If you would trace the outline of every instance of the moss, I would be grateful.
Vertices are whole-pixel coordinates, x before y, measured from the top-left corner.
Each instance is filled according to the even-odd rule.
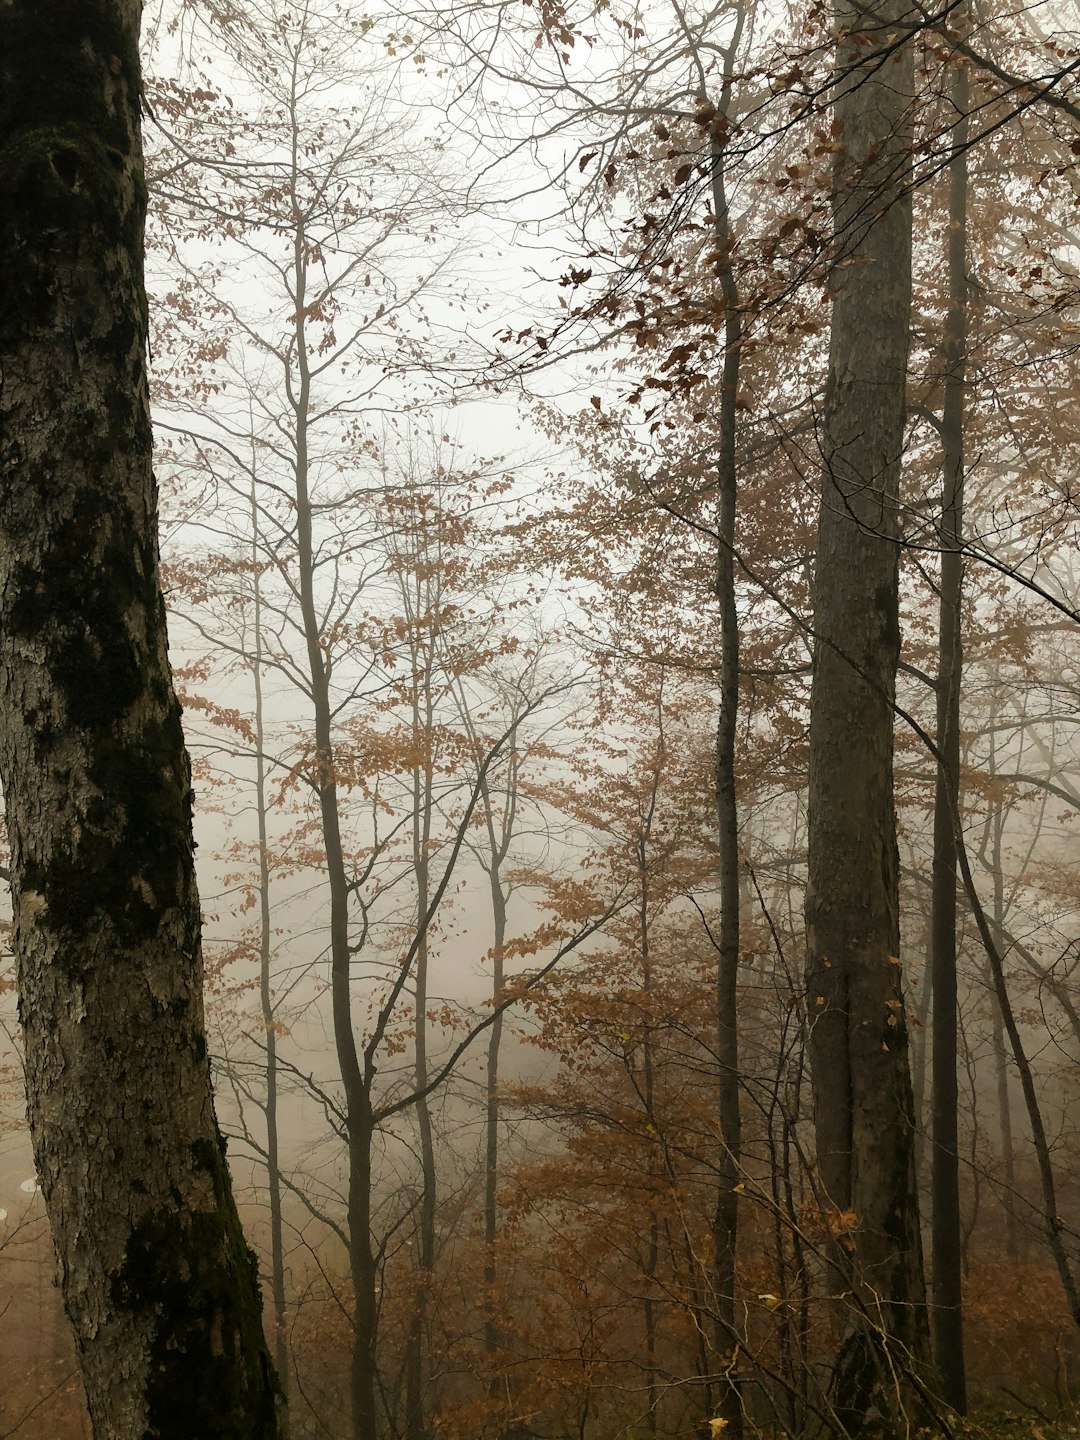
[[[187,1213],[180,1204],[151,1213],[138,1224],[129,1239],[123,1268],[113,1283],[115,1303],[151,1322],[151,1353],[146,1440],[190,1440],[194,1436],[213,1436],[220,1440],[277,1440],[279,1397],[268,1360],[262,1331],[261,1304],[254,1258],[244,1241],[231,1199],[222,1157],[211,1141],[198,1142],[198,1168],[212,1171],[217,1207],[214,1211]]]
[[[134,559],[129,529],[115,498],[104,490],[84,488],[76,498],[68,516],[50,528],[47,546],[34,563],[21,566],[14,573],[8,625],[12,633],[46,644],[51,670],[64,695],[69,721],[80,728],[97,729],[121,717],[142,690],[144,661],[125,623],[125,615],[137,607],[157,622],[157,596],[152,584],[157,576],[146,576]],[[47,495],[49,477],[41,476],[34,490]],[[115,448],[115,438],[108,446],[110,458]]]
[[[106,912],[118,937],[136,943],[153,935],[163,906],[180,900],[190,864],[191,824],[190,782],[178,704],[156,662],[164,647],[164,620],[151,538],[131,539],[135,516],[128,523],[114,496],[87,488],[78,496],[66,521],[51,528],[48,545],[36,562],[14,572],[8,624],[11,631],[42,646],[66,712],[67,727],[84,731],[89,755],[87,777],[99,794],[87,805],[77,843],[29,882],[48,896],[51,923],[78,935]],[[138,735],[130,735],[131,708],[149,699],[152,714]],[[131,635],[125,616],[142,613],[150,633]],[[37,736],[40,750],[51,744],[51,729]],[[194,923],[187,938],[193,954],[198,941]],[[133,861],[142,886],[131,885]]]
[[[874,592],[874,606],[881,618],[882,625],[881,642],[887,651],[899,650],[900,638],[897,586],[891,582],[879,585]]]
[[[139,94],[140,76],[137,33],[122,23],[122,8],[109,0],[51,0],[47,7],[36,0],[16,0],[6,6],[0,31],[6,87],[0,93],[0,133],[20,125],[29,128],[51,121],[79,121],[100,110],[106,129],[112,124],[102,92],[102,65],[109,65],[135,96]],[[71,36],[70,42],[58,54],[58,41]]]
[[[87,808],[77,842],[68,850],[57,852],[46,867],[29,866],[25,885],[46,895],[51,928],[73,939],[99,927],[104,914],[117,941],[135,947],[154,937],[164,908],[183,903],[191,863],[187,768],[179,722],[179,707],[175,703],[164,722],[148,722],[136,744],[106,736],[98,739],[87,774],[99,793]],[[189,954],[195,954],[198,943],[197,924],[192,914],[185,939]],[[186,1003],[183,1014],[170,1013],[174,1023],[187,1018]],[[142,884],[132,885],[132,872]]]
[[[14,335],[49,327],[60,292],[55,277],[57,254],[76,255],[91,235],[95,246],[114,244],[141,277],[145,188],[140,176],[132,187],[131,165],[141,84],[136,30],[120,23],[120,7],[102,0],[15,0],[0,10],[0,188],[6,200],[0,216],[0,260],[6,277],[0,301],[0,334]],[[119,323],[128,333],[145,325],[145,300],[134,288]]]

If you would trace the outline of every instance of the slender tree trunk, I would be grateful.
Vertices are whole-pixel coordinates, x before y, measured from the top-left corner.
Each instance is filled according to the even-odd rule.
[[[917,1177],[923,1173],[924,1151],[927,1133],[926,1116],[926,1092],[932,1047],[930,1039],[930,1018],[933,989],[933,904],[931,897],[931,914],[927,917],[926,928],[924,974],[912,1007],[914,1033],[911,1040],[911,1062],[913,1097],[913,1114],[915,1127],[914,1146],[914,1160]]]
[[[961,609],[963,577],[964,429],[968,328],[966,260],[967,210],[968,71],[964,62],[954,67],[951,95],[958,117],[953,129],[947,250],[948,292],[944,345],[945,372],[942,429],[943,498],[942,502],[936,744],[939,754],[934,820],[932,916],[932,1210],[933,1354],[945,1401],[960,1414],[967,1413],[963,1334],[958,1135],[956,914],[956,858],[952,815],[960,813],[960,694],[962,679]],[[963,13],[957,12],[955,22],[963,28]]]
[[[134,0],[84,0],[76,6],[5,0],[0,5],[0,253],[5,277],[0,319],[0,761],[12,857],[12,889],[31,1134],[96,1440],[205,1436],[258,1440],[283,1434],[283,1412],[262,1330],[256,1269],[240,1229],[212,1101],[201,986],[200,913],[193,866],[190,770],[169,665],[159,574],[146,364],[147,311],[143,277],[144,181],[140,141],[139,4]]]
[[[1019,1229],[1016,1216],[1016,1182],[1009,1079],[1009,1065],[1004,1028],[999,1011],[995,1006],[993,1030],[997,1106],[1002,1164],[1005,1222],[1005,1254],[1010,1261],[1017,1262],[1020,1258]]]
[[[499,1006],[505,982],[505,953],[508,917],[508,892],[503,880],[502,868],[508,855],[515,828],[517,805],[518,759],[515,743],[508,758],[505,795],[498,827],[492,805],[492,794],[486,775],[477,782],[483,807],[488,850],[486,865],[492,909],[493,935],[492,1003],[496,1013],[489,1032],[485,1077],[484,1199],[484,1348],[489,1399],[494,1403],[505,1402],[514,1393],[507,1379],[498,1373],[499,1348],[502,1342],[498,1318],[501,1303],[496,1290],[498,1282],[498,1187],[500,1172],[500,1065],[503,1034],[503,1016]],[[503,1429],[506,1436],[520,1433],[520,1422],[513,1421]],[[467,698],[459,692],[459,705],[463,718],[468,716]]]
[[[414,683],[413,723],[414,745],[424,760],[413,773],[413,866],[417,888],[417,939],[414,978],[414,1079],[421,1158],[421,1198],[418,1249],[413,1308],[406,1353],[406,1440],[424,1440],[426,1433],[425,1347],[427,1311],[434,1272],[437,1204],[436,1171],[431,1115],[425,1092],[429,1079],[427,1051],[428,941],[430,894],[430,853],[433,794],[432,744],[434,718],[431,691],[431,653],[418,643],[413,648]],[[425,608],[417,601],[417,616]]]
[[[639,893],[638,914],[638,941],[640,954],[644,1020],[642,1046],[642,1092],[649,1135],[659,1135],[656,1112],[656,1080],[652,1018],[653,970],[651,936],[651,901],[649,847],[664,763],[663,701],[662,692],[658,702],[658,739],[649,797],[637,839],[637,860]],[[656,1301],[655,1289],[659,1248],[659,1224],[655,1207],[650,1206],[649,1239],[644,1268],[645,1291],[643,1302],[643,1320],[645,1345],[646,1403],[645,1427],[648,1434],[656,1435],[658,1424]]]
[[[499,1328],[495,1318],[497,1305],[495,1291],[498,1276],[496,1246],[498,1234],[499,1126],[500,1121],[499,1068],[503,1028],[503,1016],[499,1011],[491,1026],[488,1043],[485,1088],[484,1240],[485,1248],[484,1280],[485,1294],[484,1348],[489,1374],[489,1392],[493,1398],[500,1392],[495,1367],[500,1343]],[[494,829],[491,823],[490,796],[485,786],[482,796],[486,809],[491,847],[491,865],[488,873],[493,917],[493,951],[492,1002],[497,1008],[505,983],[505,953],[507,918],[506,896],[501,881],[501,855],[496,847]]]
[[[905,1397],[893,1389],[893,1376],[926,1355],[928,1342],[913,1146],[913,1120],[906,1023],[899,965],[898,864],[893,797],[893,700],[899,651],[897,497],[904,433],[911,283],[911,205],[905,187],[909,169],[913,68],[911,44],[896,45],[896,26],[910,16],[906,0],[879,0],[857,5],[844,2],[836,7],[834,226],[833,310],[824,424],[822,493],[815,586],[815,643],[810,722],[808,883],[806,897],[807,983],[819,1182],[824,1200],[839,1216],[838,1270],[848,1273],[852,1303],[834,1377],[835,1404],[845,1425],[861,1427],[872,1404],[893,1407]]]
[[[282,1214],[282,1190],[279,1154],[278,1109],[277,1025],[272,991],[271,915],[268,843],[264,713],[262,685],[263,648],[262,641],[262,597],[259,570],[257,497],[253,483],[251,494],[254,653],[253,657],[254,725],[256,756],[256,803],[259,855],[259,984],[265,1048],[265,1105],[267,1183],[270,1215],[271,1267],[270,1284],[273,1307],[274,1360],[283,1393],[288,1394],[288,1360],[286,1342],[284,1254]]]
[[[369,1060],[361,1067],[354,1030],[349,932],[349,880],[343,849],[333,743],[329,661],[326,655],[314,590],[315,554],[313,532],[313,509],[309,488],[308,428],[311,405],[311,376],[305,324],[307,260],[303,216],[294,198],[293,299],[295,303],[295,387],[289,385],[293,412],[298,590],[308,663],[315,746],[315,775],[330,905],[331,1002],[336,1060],[344,1091],[348,1160],[347,1226],[350,1272],[354,1295],[354,1331],[350,1370],[351,1423],[354,1440],[375,1440],[378,1433],[376,1395],[376,1333],[377,1325],[376,1264],[371,1241],[371,1201],[374,1124],[370,1090],[374,1064]]]
[[[1000,1133],[1006,1229],[1006,1256],[1014,1262],[1020,1258],[1019,1235],[1016,1213],[1016,1179],[1009,1078],[1009,1059],[1006,1036],[1000,1008],[995,1002],[993,1013],[993,1032],[997,1101]],[[994,939],[1000,950],[1005,948],[1006,914],[1003,860],[1003,845],[1005,818],[1003,807],[999,805],[991,811],[988,821],[990,829],[990,865],[993,887],[993,911],[992,918]],[[997,771],[996,744],[992,743],[989,772],[992,779]],[[995,705],[990,712],[990,724],[997,716]],[[988,965],[987,976],[992,987],[993,977]]]
[[[349,1160],[348,1225],[350,1272],[354,1296],[354,1330],[350,1369],[350,1391],[353,1440],[377,1440],[379,1432],[376,1395],[378,1310],[377,1267],[371,1241],[372,1162],[375,1128],[367,1085],[354,1105],[350,1105],[348,1143]]]
[[[720,702],[716,733],[715,772],[720,914],[716,997],[718,1100],[721,1146],[713,1224],[715,1302],[717,1318],[714,1342],[718,1367],[723,1375],[717,1415],[727,1422],[725,1433],[732,1440],[740,1440],[743,1424],[738,1369],[741,1358],[736,1306],[738,1219],[738,1187],[741,1170],[741,1130],[737,994],[740,935],[739,825],[735,773],[740,668],[735,556],[737,500],[737,407],[744,326],[733,260],[735,241],[728,208],[724,149],[735,53],[745,17],[740,9],[734,37],[725,54],[725,73],[719,113],[724,129],[714,130],[711,145],[713,207],[718,279],[725,306],[724,354],[720,411],[716,593],[720,608]]]

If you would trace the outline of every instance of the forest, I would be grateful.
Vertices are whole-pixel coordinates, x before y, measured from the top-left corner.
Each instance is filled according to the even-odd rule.
[[[188,0],[0,0],[0,871],[6,895],[0,993],[0,1440],[1060,1440],[1080,1434],[1080,17],[1075,0]]]

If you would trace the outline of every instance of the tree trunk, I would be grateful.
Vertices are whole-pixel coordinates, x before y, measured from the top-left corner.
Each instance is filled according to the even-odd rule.
[[[484,1214],[484,1345],[490,1395],[495,1399],[503,1387],[495,1369],[501,1340],[497,1318],[499,1306],[495,1290],[498,1277],[497,1257],[500,1105],[499,1079],[503,1022],[502,1012],[497,1010],[489,1035],[485,1079]],[[507,921],[507,899],[500,868],[510,842],[508,830],[505,826],[501,842],[497,840],[492,816],[490,791],[485,782],[482,788],[490,855],[488,874],[493,920],[493,941],[492,1006],[499,1006],[505,981],[505,956]]]
[[[642,1063],[642,1094],[649,1135],[660,1135],[656,1106],[656,1070],[654,1054],[654,995],[651,929],[652,925],[649,853],[653,824],[665,763],[662,689],[657,702],[658,733],[651,785],[637,838],[638,922],[638,940],[641,962],[641,987],[643,1004]],[[659,1223],[655,1206],[650,1204],[649,1240],[644,1267],[643,1321],[644,1325],[646,1398],[645,1428],[648,1435],[656,1435],[658,1426],[659,1370],[657,1359],[657,1269],[659,1254]]]
[[[434,1276],[436,1234],[437,1180],[431,1113],[426,1094],[429,1078],[427,1047],[428,974],[430,914],[430,850],[434,802],[433,783],[434,710],[432,692],[432,647],[416,641],[412,645],[413,685],[423,687],[413,693],[413,738],[416,751],[426,757],[413,770],[412,860],[417,890],[417,935],[414,978],[414,1079],[421,1162],[421,1199],[413,1310],[406,1346],[406,1440],[425,1440],[427,1404],[426,1364],[427,1313]],[[424,611],[423,597],[417,595],[415,625]]]
[[[266,773],[264,710],[262,684],[263,653],[261,580],[259,571],[257,494],[253,482],[251,492],[253,604],[253,641],[254,727],[256,766],[256,806],[259,854],[259,985],[265,1049],[265,1107],[267,1184],[270,1216],[271,1265],[270,1286],[273,1305],[274,1362],[284,1394],[288,1395],[288,1367],[285,1320],[285,1287],[281,1176],[279,1152],[277,1030],[272,987],[272,938],[267,820],[268,812]]]
[[[963,578],[962,539],[964,491],[964,419],[968,333],[966,280],[968,93],[967,66],[961,62],[954,69],[950,96],[959,116],[953,129],[947,252],[948,296],[944,343],[945,374],[942,425],[942,500],[936,738],[939,755],[934,818],[932,916],[932,1214],[933,1354],[945,1401],[960,1414],[966,1413],[966,1385],[964,1364],[958,1142],[956,926],[956,858],[952,815],[960,813],[960,692],[962,677],[961,607]],[[964,25],[958,10],[955,23]]]
[[[921,985],[913,998],[912,1015],[914,1033],[911,1038],[910,1063],[913,1093],[913,1114],[915,1127],[914,1148],[914,1161],[917,1176],[923,1174],[924,1150],[929,1128],[926,1122],[926,1096],[931,1047],[930,1034],[930,1018],[933,993],[933,904],[931,895],[931,913],[926,917],[925,960]]]
[[[1006,1257],[1014,1263],[1021,1258],[1019,1229],[1016,1207],[1017,1196],[1009,1076],[1009,1056],[1000,1006],[995,1004],[993,1014],[993,1039],[1003,1184],[1001,1188],[1006,1228]],[[989,814],[988,823],[991,833],[990,865],[993,882],[993,931],[995,942],[1002,951],[1007,943],[1005,939],[1006,908],[1004,891],[1003,844],[1006,816],[1003,804],[999,802]],[[991,752],[988,772],[992,777],[997,773],[996,744]],[[993,978],[988,966],[988,982],[993,987]],[[991,722],[997,713],[993,708]]]
[[[212,1101],[201,988],[200,918],[193,863],[190,773],[169,666],[159,573],[145,352],[147,321],[142,265],[145,194],[139,130],[139,4],[134,0],[82,0],[79,5],[0,2],[0,251],[5,279],[0,312],[0,758],[12,855],[12,887],[31,1132],[96,1440],[141,1440],[145,1437],[278,1437],[284,1428],[280,1396],[263,1335],[256,1269],[240,1229]]]
[[[806,902],[808,1000],[819,1184],[840,1235],[835,1254],[852,1302],[834,1377],[835,1403],[845,1425],[858,1429],[874,1405],[892,1410],[898,1398],[889,1376],[925,1356],[928,1346],[913,1145],[913,1118],[906,1025],[899,965],[898,864],[893,797],[893,704],[899,647],[896,503],[904,434],[911,281],[911,210],[904,186],[909,166],[913,65],[910,45],[895,44],[895,28],[908,12],[904,0],[879,0],[866,6],[838,5],[835,128],[833,312],[824,423],[822,492],[815,587],[815,641],[809,753],[809,848]]]
[[[349,929],[349,878],[344,854],[332,730],[330,673],[314,590],[315,552],[308,447],[312,384],[305,315],[307,300],[307,239],[298,199],[294,194],[293,280],[294,284],[296,385],[288,390],[293,399],[297,564],[301,614],[307,653],[315,747],[315,776],[329,895],[331,994],[335,1055],[345,1099],[348,1163],[347,1227],[350,1273],[354,1294],[354,1329],[350,1371],[350,1407],[353,1440],[375,1440],[377,1433],[376,1376],[376,1337],[378,1314],[375,1259],[370,1230],[374,1119],[370,1093],[375,1064],[369,1054],[362,1069],[354,1030]]]
[[[733,259],[735,241],[728,208],[725,146],[735,57],[745,22],[745,10],[736,11],[735,31],[724,54],[723,82],[710,147],[714,233],[718,282],[724,305],[724,360],[722,366],[719,439],[716,594],[720,610],[720,696],[715,745],[715,791],[720,909],[716,988],[717,1099],[721,1141],[713,1222],[716,1367],[723,1376],[716,1413],[726,1423],[725,1434],[732,1440],[740,1440],[744,1429],[739,1377],[741,1343],[736,1304],[739,1185],[742,1159],[737,991],[741,925],[740,915],[739,830],[735,769],[740,677],[740,637],[736,590],[737,442],[737,408],[743,341],[743,321]]]

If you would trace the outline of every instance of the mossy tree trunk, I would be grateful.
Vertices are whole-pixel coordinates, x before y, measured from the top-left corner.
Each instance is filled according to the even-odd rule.
[[[284,1433],[278,1389],[263,1339],[256,1268],[239,1226],[213,1108],[202,1004],[199,906],[193,867],[190,772],[169,667],[159,574],[146,367],[146,307],[142,262],[145,199],[139,131],[139,0],[0,0],[0,255],[4,277],[0,324],[0,761],[12,855],[12,886],[30,1121],[34,1147],[97,1440],[141,1440],[145,1437],[276,1437]]]
[[[899,650],[897,494],[904,435],[911,284],[910,113],[913,97],[912,46],[897,42],[911,16],[905,0],[841,1],[834,10],[837,38],[835,129],[833,310],[823,440],[823,473],[815,588],[815,650],[810,723],[807,979],[819,1184],[836,1217],[837,1261],[849,1298],[849,1326],[837,1365],[836,1403],[846,1425],[860,1427],[874,1407],[890,1410],[899,1398],[893,1378],[926,1355],[928,1340],[913,1157],[913,1124],[908,1047],[899,960],[898,866],[893,793],[893,699]]]

